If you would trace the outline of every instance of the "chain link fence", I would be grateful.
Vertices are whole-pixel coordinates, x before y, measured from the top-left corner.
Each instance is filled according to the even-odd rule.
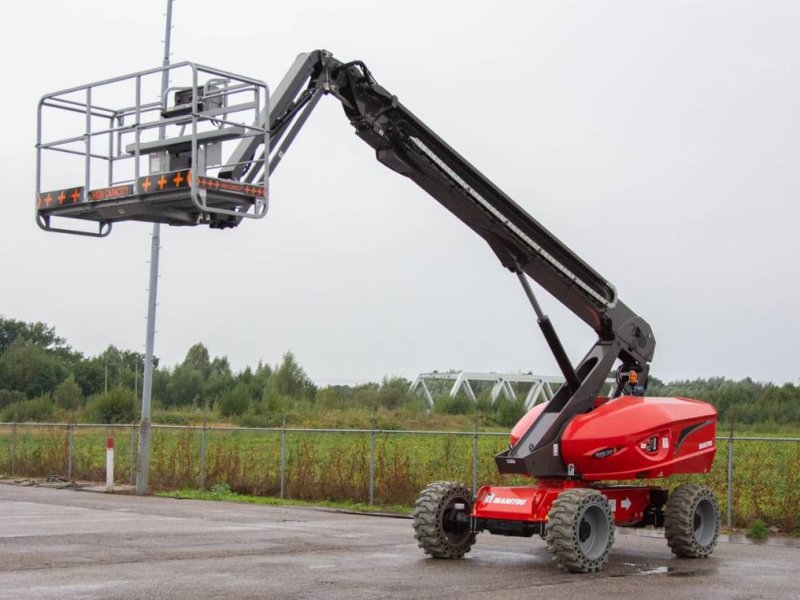
[[[327,500],[410,507],[423,487],[435,480],[460,480],[474,489],[484,484],[524,484],[531,480],[498,475],[493,457],[508,446],[508,433],[315,429],[197,427],[153,425],[149,480],[153,490],[208,489],[222,482],[238,493],[304,500]],[[660,483],[671,488],[686,482],[702,482],[715,490],[725,522],[730,527],[746,527],[756,518],[787,532],[800,532],[800,438],[744,437],[717,437],[717,454],[709,475],[676,476]],[[70,481],[105,481],[105,439],[114,438],[116,483],[135,483],[137,425],[37,424],[0,423],[0,474],[9,477],[62,477]]]

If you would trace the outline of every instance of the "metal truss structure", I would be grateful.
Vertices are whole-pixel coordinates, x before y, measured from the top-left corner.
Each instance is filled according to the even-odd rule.
[[[564,384],[565,380],[563,376],[550,376],[530,374],[516,374],[489,372],[441,372],[419,373],[410,386],[410,392],[421,391],[428,404],[429,408],[433,408],[435,403],[430,390],[426,382],[430,380],[447,381],[454,381],[449,393],[450,397],[455,397],[459,392],[463,392],[471,401],[476,402],[477,398],[471,382],[489,382],[493,383],[490,393],[491,404],[494,404],[500,395],[513,402],[526,387],[525,407],[529,409],[541,402],[547,402],[551,400],[560,386]],[[610,378],[605,382],[610,385],[614,383],[614,379]]]

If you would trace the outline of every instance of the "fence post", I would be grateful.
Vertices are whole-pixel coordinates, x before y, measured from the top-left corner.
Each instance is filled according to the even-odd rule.
[[[17,425],[15,422],[12,426],[11,452],[11,476],[15,475],[16,471],[16,458],[17,436]]]
[[[199,479],[199,485],[200,491],[204,491],[205,487],[205,477],[206,455],[206,431],[207,427],[205,422],[201,430],[200,456]]]
[[[733,454],[734,450],[733,439],[733,432],[731,432],[728,441],[727,489],[727,525],[730,530],[732,528],[733,502]]]
[[[370,468],[369,477],[369,505],[373,505],[374,501],[375,479],[375,425],[373,421],[370,433],[370,455],[369,470]]]
[[[280,479],[280,498],[284,500],[285,494],[286,464],[286,420],[284,415],[281,432],[281,436]]]
[[[135,470],[136,448],[136,426],[134,422],[131,426],[130,443],[130,484],[135,486]]]
[[[473,441],[472,482],[472,496],[475,497],[477,489],[478,469],[478,426],[476,423]]]
[[[73,425],[71,424],[66,425],[67,431],[68,444],[67,471],[67,480],[72,482],[73,460],[73,438],[72,431]]]

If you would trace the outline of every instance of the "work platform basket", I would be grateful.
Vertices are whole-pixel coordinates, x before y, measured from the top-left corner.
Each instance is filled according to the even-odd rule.
[[[180,225],[204,224],[218,228],[235,226],[245,218],[263,218],[268,208],[268,169],[264,169],[264,157],[269,155],[269,91],[265,82],[188,62],[182,62],[44,95],[38,106],[36,160],[36,222],[45,230],[96,236],[107,236],[114,222],[130,220]]]

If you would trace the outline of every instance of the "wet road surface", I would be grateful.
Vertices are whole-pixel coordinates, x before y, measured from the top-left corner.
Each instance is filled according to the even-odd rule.
[[[299,599],[418,598],[422,599],[635,598],[641,600],[688,598],[750,599],[775,598],[800,599],[800,548],[721,542],[711,559],[685,560],[673,558],[664,539],[653,532],[640,536],[619,531],[608,567],[599,574],[576,575],[557,570],[540,538],[506,538],[482,533],[465,560],[447,561],[425,558],[417,547],[409,519],[346,514],[317,509],[260,506],[218,502],[188,501],[0,485],[0,599],[84,598],[266,598]]]

